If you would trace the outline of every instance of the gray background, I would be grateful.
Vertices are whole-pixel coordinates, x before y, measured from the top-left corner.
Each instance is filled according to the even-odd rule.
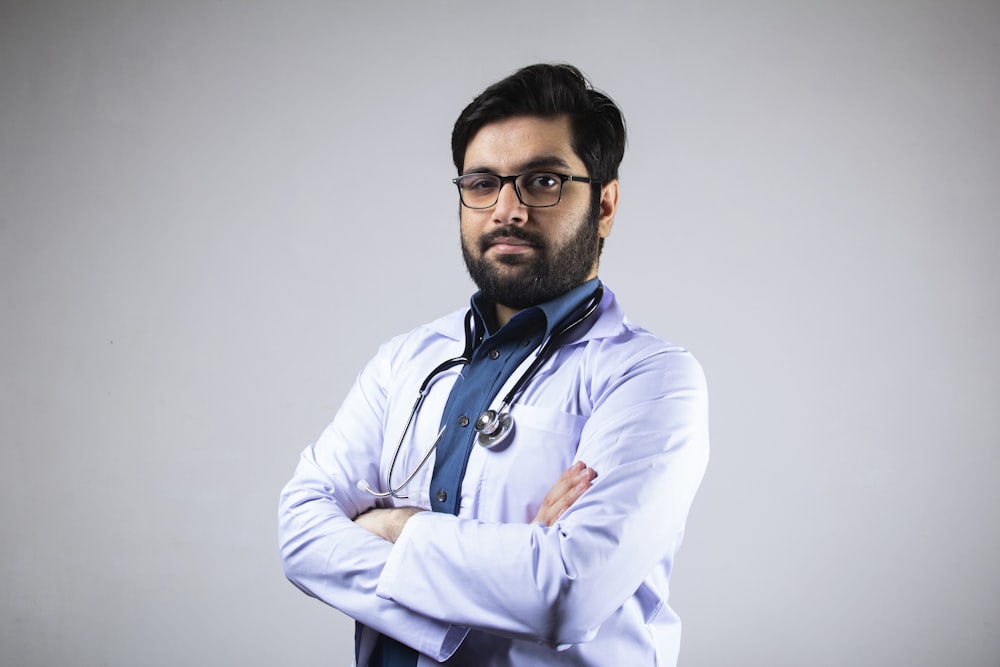
[[[600,272],[635,320],[694,351],[705,367],[711,387],[713,456],[675,572],[672,601],[686,623],[681,665],[1000,665],[1000,456],[997,401],[1000,370],[1000,2],[754,2],[219,2],[1,2],[0,19],[0,661],[4,666],[342,665],[350,662],[352,625],[344,616],[298,593],[281,575],[275,540],[275,500],[303,448],[328,422],[359,368],[383,339],[465,303],[472,289],[461,265],[448,141],[453,119],[477,91],[520,66],[537,61],[572,61],[623,106],[632,135],[622,172],[622,203]]]

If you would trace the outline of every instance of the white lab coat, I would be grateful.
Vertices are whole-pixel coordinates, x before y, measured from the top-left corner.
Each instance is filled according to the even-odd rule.
[[[373,647],[375,628],[421,651],[421,664],[516,665],[675,665],[680,637],[680,620],[666,603],[671,566],[682,537],[687,514],[708,460],[707,396],[702,369],[687,351],[665,342],[626,320],[612,292],[607,289],[595,319],[576,330],[528,384],[511,410],[516,426],[509,442],[492,451],[474,446],[464,478],[460,516],[426,512],[411,517],[395,546],[354,525],[352,518],[376,505],[374,497],[358,488],[360,479],[380,490],[421,381],[442,360],[459,355],[464,347],[463,311],[455,312],[386,343],[364,369],[335,418],[316,443],[306,449],[280,500],[280,535],[285,573],[294,584],[368,626],[361,642],[361,665]],[[413,470],[438,433],[441,415],[459,366],[436,379],[402,447],[392,478],[397,484]],[[552,527],[530,523],[544,496],[561,473],[579,459],[599,472],[594,484]],[[427,506],[434,456],[430,460],[394,504]]]

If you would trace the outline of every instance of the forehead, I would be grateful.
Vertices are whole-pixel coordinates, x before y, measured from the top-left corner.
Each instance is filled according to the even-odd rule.
[[[573,152],[571,125],[567,116],[548,118],[529,116],[519,116],[501,120],[485,125],[472,137],[466,148],[463,173],[478,171],[492,171],[503,174],[516,173],[521,170],[547,167],[571,169],[575,172],[584,168],[583,161]]]

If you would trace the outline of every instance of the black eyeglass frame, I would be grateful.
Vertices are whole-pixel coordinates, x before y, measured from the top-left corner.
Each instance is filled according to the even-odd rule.
[[[530,171],[519,174],[503,176],[487,172],[471,172],[452,179],[458,190],[462,205],[473,210],[482,210],[492,208],[497,204],[501,192],[505,184],[509,182],[513,184],[516,196],[521,204],[530,208],[546,208],[555,206],[560,203],[564,184],[569,181],[585,183],[595,185],[601,185],[603,181],[586,177],[577,176],[545,171]],[[558,197],[554,203],[539,205],[529,204],[524,201],[518,181],[522,176],[543,175],[557,177],[560,182]],[[460,181],[471,176],[489,176],[499,179],[499,185],[497,189],[497,197],[491,204],[484,206],[471,206],[466,203],[462,194],[463,190]]]

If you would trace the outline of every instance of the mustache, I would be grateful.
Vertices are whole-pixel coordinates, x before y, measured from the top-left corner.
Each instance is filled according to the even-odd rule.
[[[539,235],[529,232],[517,226],[504,226],[496,229],[488,233],[481,236],[479,240],[479,248],[481,252],[485,252],[493,243],[502,238],[513,238],[527,242],[536,247],[543,249],[545,248],[545,243],[544,238]]]

